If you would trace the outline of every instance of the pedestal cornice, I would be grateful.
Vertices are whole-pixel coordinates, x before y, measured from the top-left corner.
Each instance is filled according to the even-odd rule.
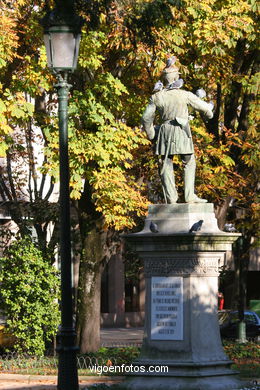
[[[150,233],[141,233],[125,234],[122,237],[126,239],[133,249],[141,255],[147,252],[159,252],[161,253],[171,251],[224,251],[231,250],[233,243],[242,235],[239,233],[230,233],[222,232],[211,234],[213,233],[176,233],[172,234]]]

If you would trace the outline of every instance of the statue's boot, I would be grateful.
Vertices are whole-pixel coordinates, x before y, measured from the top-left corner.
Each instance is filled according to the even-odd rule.
[[[185,202],[188,203],[207,203],[207,200],[205,199],[200,198],[194,193],[195,181],[196,162],[195,159],[194,154],[187,154],[185,155],[181,155],[182,159],[183,164],[184,162],[184,190]]]
[[[164,159],[163,165],[161,173],[161,178],[164,195],[165,199],[168,204],[176,203],[178,198],[178,194],[176,190],[175,184],[175,180],[173,166],[172,156],[169,156]]]

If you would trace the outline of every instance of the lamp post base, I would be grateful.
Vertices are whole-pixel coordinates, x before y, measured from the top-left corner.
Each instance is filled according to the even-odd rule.
[[[76,335],[73,329],[69,329],[67,330],[61,330],[58,336],[59,343],[56,349],[59,355],[58,372],[58,383],[57,390],[79,390],[77,367],[77,357],[78,347],[75,346],[75,339]]]

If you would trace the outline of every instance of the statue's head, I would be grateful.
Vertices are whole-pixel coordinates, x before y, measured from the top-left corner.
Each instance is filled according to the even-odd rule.
[[[167,58],[165,69],[164,67],[164,69],[162,75],[162,77],[166,83],[166,86],[170,84],[179,79],[179,69],[176,65],[177,58],[174,56]]]
[[[170,84],[179,79],[179,77],[180,73],[178,68],[176,67],[173,68],[175,69],[171,68],[165,68],[163,71],[163,75],[162,75],[164,80],[166,84],[166,86]]]

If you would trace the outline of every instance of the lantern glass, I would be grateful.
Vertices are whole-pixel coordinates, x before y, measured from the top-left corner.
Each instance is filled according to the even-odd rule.
[[[61,70],[72,70],[76,69],[79,48],[80,38],[80,34],[76,34],[65,26],[62,28],[60,27],[56,29],[51,27],[44,35],[44,41],[46,48],[48,63],[49,67],[58,71]]]

